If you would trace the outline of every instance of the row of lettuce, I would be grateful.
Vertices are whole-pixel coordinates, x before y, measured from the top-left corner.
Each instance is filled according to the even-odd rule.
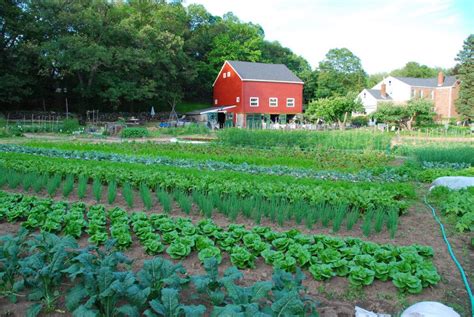
[[[228,268],[223,274],[219,273],[217,262],[213,257],[205,261],[205,273],[201,275],[188,275],[184,267],[159,257],[144,261],[143,265],[136,271],[132,270],[132,260],[114,248],[114,240],[109,240],[104,248],[89,246],[81,249],[73,238],[69,236],[62,237],[46,232],[32,236],[26,230],[14,235],[0,236],[0,298],[4,297],[14,303],[26,297],[31,303],[24,315],[33,317],[55,311],[70,312],[74,316],[102,316],[106,317],[121,316],[168,316],[185,317],[242,315],[250,313],[262,316],[318,316],[315,300],[309,297],[302,283],[305,277],[299,269],[295,274],[276,269],[270,281],[260,281],[248,286],[240,285],[244,275],[234,267]],[[64,284],[72,286],[63,294]],[[195,294],[190,298],[191,291]]]
[[[229,258],[231,263],[240,269],[253,268],[260,259],[276,268],[294,273],[298,268],[307,269],[316,280],[325,280],[335,276],[346,277],[353,286],[360,287],[372,284],[375,279],[383,281],[391,280],[401,292],[418,293],[425,287],[436,284],[440,279],[432,262],[433,252],[431,247],[416,245],[402,247],[389,244],[378,244],[354,238],[339,238],[322,235],[304,234],[295,229],[284,232],[280,232],[264,226],[257,226],[247,229],[242,225],[232,224],[224,228],[207,218],[194,224],[190,218],[174,218],[164,214],[153,214],[149,216],[143,212],[128,213],[120,208],[114,208],[108,211],[101,205],[87,206],[82,203],[69,204],[51,200],[1,192],[1,205],[0,214],[6,221],[22,221],[22,226],[30,230],[59,233],[78,238],[87,232],[90,243],[99,244],[105,243],[109,238],[115,239],[118,248],[125,249],[131,246],[133,232],[146,252],[150,254],[167,253],[172,259],[181,260],[196,252],[201,262],[213,257],[220,263],[225,256]]]

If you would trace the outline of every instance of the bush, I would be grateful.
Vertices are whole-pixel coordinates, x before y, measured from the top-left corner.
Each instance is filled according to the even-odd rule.
[[[148,137],[149,135],[149,131],[145,128],[124,128],[126,129],[122,130],[121,135],[122,138],[139,138]]]
[[[367,126],[368,124],[368,120],[367,116],[356,116],[358,117],[353,117],[351,120],[352,125],[353,125],[357,127]]]
[[[63,132],[70,133],[71,133],[78,130],[80,126],[79,123],[78,119],[74,119],[76,118],[72,119],[67,119],[63,121]]]

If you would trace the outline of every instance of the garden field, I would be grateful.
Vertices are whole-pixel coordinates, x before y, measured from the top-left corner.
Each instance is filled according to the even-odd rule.
[[[206,144],[181,144],[144,142],[100,143],[82,141],[10,140],[0,146],[0,315],[19,316],[141,316],[351,316],[356,305],[375,311],[395,315],[411,304],[424,300],[439,301],[451,306],[463,316],[471,316],[471,307],[460,274],[450,257],[438,226],[424,202],[424,195],[442,217],[454,252],[472,282],[474,275],[474,187],[454,193],[441,187],[428,192],[431,181],[440,176],[474,176],[474,149],[468,143],[445,146],[435,144],[393,146],[390,134],[363,131],[321,132],[251,131],[228,129],[218,133],[216,140]]]

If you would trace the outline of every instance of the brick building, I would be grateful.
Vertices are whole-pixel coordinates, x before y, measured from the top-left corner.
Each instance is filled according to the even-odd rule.
[[[382,102],[392,102],[398,104],[403,104],[413,98],[425,98],[433,101],[434,105],[434,110],[437,115],[438,120],[454,118],[458,115],[455,108],[455,102],[458,97],[460,81],[454,76],[445,76],[441,71],[436,78],[423,78],[397,77],[389,76],[381,81],[371,89],[364,89],[358,96],[362,102],[366,114],[370,114],[376,111],[378,105]]]

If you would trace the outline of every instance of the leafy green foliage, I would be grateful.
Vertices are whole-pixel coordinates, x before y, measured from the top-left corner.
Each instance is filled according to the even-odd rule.
[[[121,137],[124,138],[142,138],[147,137],[150,135],[149,131],[145,128],[126,128],[121,131]]]
[[[21,253],[23,250],[25,241],[27,234],[27,230],[21,230],[16,236],[6,235],[0,237],[0,297],[6,297],[11,302],[15,303],[20,291],[22,291],[24,287],[24,280],[16,280],[16,276],[20,268]]]
[[[144,205],[147,210],[150,210],[152,207],[153,203],[152,196],[150,190],[146,184],[140,182],[139,189],[140,196]]]
[[[94,178],[92,186],[93,195],[97,202],[101,202],[100,201],[102,197],[102,183],[100,179],[96,178]]]
[[[79,175],[78,186],[78,196],[81,200],[82,199],[86,196],[87,192],[88,177],[84,175]]]
[[[72,192],[74,188],[74,184],[75,180],[74,175],[68,174],[65,179],[64,183],[63,184],[63,193],[62,191],[63,197],[67,198]]]
[[[273,231],[270,227],[258,226],[248,229],[242,225],[232,224],[225,228],[218,226],[210,219],[204,219],[193,225],[190,218],[173,218],[166,214],[153,214],[149,217],[143,212],[136,212],[129,217],[125,211],[119,208],[112,209],[107,214],[104,207],[100,205],[90,206],[87,212],[88,224],[83,216],[87,209],[85,205],[80,203],[69,206],[65,203],[55,202],[50,199],[38,199],[26,196],[0,192],[0,215],[5,215],[8,221],[27,219],[22,225],[28,228],[39,228],[46,231],[59,231],[63,227],[63,232],[78,238],[85,227],[90,236],[90,241],[99,244],[107,241],[107,222],[110,222],[110,232],[118,248],[126,248],[131,244],[130,225],[145,251],[150,254],[162,253],[165,249],[172,259],[181,259],[187,257],[194,251],[198,251],[198,257],[204,264],[211,259],[218,264],[226,251],[231,261],[238,268],[253,268],[256,260],[261,257],[271,266],[290,272],[298,272],[299,268],[308,269],[315,279],[323,280],[335,276],[348,277],[353,285],[359,287],[371,284],[374,279],[392,280],[397,273],[407,273],[420,279],[424,288],[433,285],[440,280],[431,259],[434,255],[433,248],[418,245],[399,247],[388,244],[383,245],[352,238],[338,238],[321,235],[306,235],[295,229],[284,232]]]
[[[20,267],[19,271],[23,279],[22,283],[29,288],[28,299],[32,301],[40,301],[40,303],[31,305],[27,313],[29,317],[38,315],[41,310],[52,311],[60,295],[58,287],[61,285],[64,275],[64,271],[69,265],[74,253],[68,250],[78,247],[74,239],[70,237],[60,238],[52,234],[46,233],[40,235],[34,236],[33,239],[27,241],[29,255],[22,259],[19,263]]]
[[[134,204],[134,193],[131,184],[127,182],[127,183],[124,184],[122,188],[122,194],[128,206],[128,207],[132,208]]]
[[[117,195],[117,182],[114,180],[112,180],[108,182],[107,193],[107,202],[110,204],[114,203]]]
[[[119,314],[126,314],[130,316],[138,316],[140,308],[146,303],[150,290],[149,288],[142,289],[137,285],[135,274],[127,270],[121,272],[120,267],[125,268],[132,263],[123,254],[116,252],[112,252],[112,244],[108,243],[104,251],[97,248],[87,248],[80,251],[78,255],[74,258],[74,264],[68,267],[64,272],[67,273],[70,279],[75,282],[75,286],[68,292],[66,299],[66,307],[76,315],[99,315],[111,317]],[[121,301],[126,301],[126,304],[121,304]]]

